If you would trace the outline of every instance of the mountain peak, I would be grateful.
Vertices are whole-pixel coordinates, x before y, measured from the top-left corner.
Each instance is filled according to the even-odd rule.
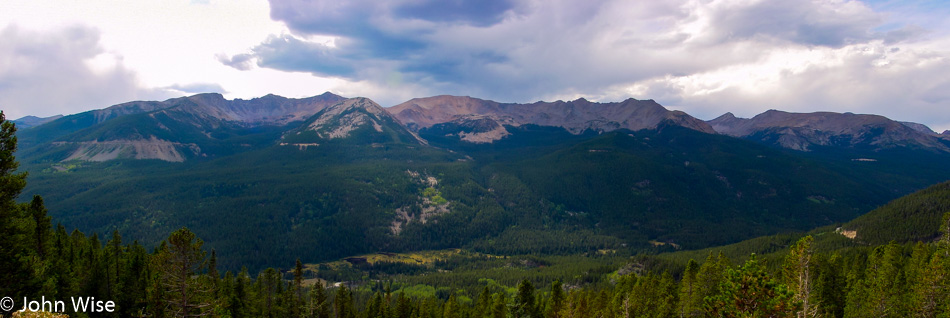
[[[729,112],[726,113],[712,120],[713,121],[731,120],[738,119],[733,113]]]
[[[399,142],[408,142],[423,143],[425,142],[407,130],[397,120],[378,104],[366,97],[357,97],[344,100],[330,106],[314,115],[300,128],[284,136],[282,144],[301,144],[314,145],[337,139],[355,139],[359,142],[372,143]]]
[[[16,124],[18,129],[24,129],[33,127],[41,125],[46,123],[63,117],[63,115],[57,115],[43,118],[35,116],[30,115],[26,116],[11,121]]]
[[[750,119],[729,118],[725,115],[708,122],[720,133],[736,137],[752,138],[792,149],[807,151],[814,146],[835,146],[849,148],[858,146],[879,149],[900,146],[908,146],[950,151],[948,147],[934,138],[934,133],[926,126],[914,123],[902,123],[877,115],[827,112],[797,113],[786,112],[772,109],[757,115]]]
[[[654,129],[662,120],[670,120],[677,125],[709,133],[715,133],[709,125],[682,112],[669,110],[651,100],[628,99],[622,102],[604,103],[595,103],[582,98],[567,102],[539,102],[528,104],[503,103],[467,97],[449,96],[436,96],[427,98],[417,98],[389,108],[390,113],[414,130],[427,129],[437,124],[446,123],[475,115],[487,117],[505,125],[518,126],[525,124],[560,127],[574,134],[580,134],[586,131],[604,132],[619,129],[639,130],[644,129]]]
[[[224,101],[226,100],[222,94],[218,93],[215,93],[211,92],[213,93],[203,93],[197,94],[187,97],[189,99],[197,101]]]

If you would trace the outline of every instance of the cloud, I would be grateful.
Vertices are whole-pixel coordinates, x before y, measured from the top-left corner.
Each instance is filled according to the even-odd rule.
[[[950,98],[950,59],[945,51],[929,49],[946,47],[946,42],[918,43],[915,48],[895,49],[882,40],[865,45],[837,48],[811,49],[813,56],[797,61],[792,61],[777,54],[766,62],[741,69],[721,70],[687,76],[659,78],[651,81],[640,91],[646,91],[658,87],[674,87],[676,92],[657,99],[662,103],[688,109],[692,115],[709,120],[727,111],[743,117],[750,117],[767,109],[778,109],[800,112],[831,111],[880,114],[897,120],[924,123],[941,130],[950,128],[950,114],[946,111]],[[731,83],[721,77],[740,74],[743,81]]]
[[[155,99],[171,96],[168,92],[143,89],[138,86],[135,74],[124,67],[120,59],[111,61],[111,65],[101,65],[103,56],[108,56],[100,45],[99,31],[92,28],[76,26],[49,32],[35,32],[21,29],[14,25],[10,25],[0,30],[0,86],[0,106],[10,119],[29,115],[46,116],[58,114],[69,114],[93,108],[99,108],[139,98]]]
[[[288,34],[277,36],[271,36],[260,45],[252,49],[258,66],[287,71],[301,71],[310,72],[320,76],[351,78],[355,75],[357,64],[353,57],[333,54],[334,48],[324,43],[316,43],[303,40]]]
[[[176,91],[189,94],[206,93],[219,93],[223,94],[228,93],[221,85],[214,83],[191,83],[187,84],[176,84],[162,88],[168,90]]]
[[[840,47],[847,44],[863,42],[878,36],[872,30],[883,23],[883,15],[873,11],[862,3],[855,1],[802,1],[764,0],[762,1],[722,1],[710,8],[708,26],[711,30],[708,34],[718,41],[755,39],[788,41],[794,43],[819,46]]]
[[[254,64],[255,55],[244,53],[242,54],[237,54],[232,56],[228,56],[224,54],[220,54],[216,55],[217,60],[221,63],[239,70],[244,71],[250,70]]]
[[[940,88],[923,89],[889,83],[943,81],[944,64],[916,67],[912,59],[927,56],[950,57],[936,42],[947,36],[912,22],[921,20],[904,9],[895,15],[854,0],[716,0],[627,1],[621,0],[573,1],[569,0],[451,1],[422,0],[372,1],[367,0],[337,1],[271,0],[271,18],[286,23],[291,33],[270,36],[248,52],[224,57],[223,63],[243,70],[249,65],[343,79],[357,88],[375,94],[370,97],[392,100],[408,91],[424,95],[445,94],[468,95],[510,102],[574,98],[584,96],[596,100],[621,100],[629,97],[654,99],[703,116],[727,108],[738,113],[751,113],[784,106],[799,110],[888,110],[885,101],[914,100],[918,114],[932,113],[933,101],[942,100]]]

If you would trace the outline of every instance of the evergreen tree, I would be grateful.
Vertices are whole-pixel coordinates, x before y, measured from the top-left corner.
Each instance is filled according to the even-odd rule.
[[[782,317],[793,318],[801,307],[793,298],[793,293],[768,275],[761,267],[753,254],[751,258],[741,267],[737,269],[728,269],[726,278],[721,287],[721,294],[707,298],[704,309],[708,317]]]
[[[229,311],[234,318],[249,317],[250,313],[247,307],[249,306],[248,292],[250,276],[246,267],[242,268],[235,278],[234,287],[229,302]]]
[[[293,272],[294,276],[293,286],[292,290],[293,294],[293,301],[291,313],[292,317],[301,317],[301,313],[302,301],[303,297],[302,294],[303,272],[303,265],[299,258],[295,261],[295,267]]]
[[[444,310],[443,311],[442,318],[461,318],[461,309],[455,296],[456,295],[451,295],[448,299],[443,306]]]
[[[201,249],[203,242],[199,239],[188,228],[183,228],[171,234],[167,240],[168,244],[156,255],[156,260],[166,292],[165,302],[174,317],[198,317],[206,315],[211,305],[208,301],[207,295],[210,290],[196,279],[195,275],[200,272],[204,263],[205,252]]]
[[[143,247],[136,242],[128,247],[128,260],[120,272],[118,288],[116,299],[118,310],[118,316],[123,317],[133,317],[146,305],[148,282],[148,273],[147,269],[148,255],[144,247]]]
[[[518,291],[515,300],[514,307],[511,312],[513,316],[517,318],[524,317],[536,318],[540,317],[534,293],[535,289],[531,282],[526,279],[521,281],[517,287]]]
[[[563,289],[563,286],[560,280],[555,280],[551,286],[550,296],[550,300],[547,312],[546,317],[551,318],[560,318],[560,312],[564,309],[566,295]],[[487,286],[486,291],[487,293]]]
[[[915,317],[945,317],[950,316],[950,211],[944,215],[941,225],[942,238],[936,244],[936,249],[929,261],[921,265],[919,277],[912,291],[912,310]]]
[[[817,254],[814,259],[817,274],[815,286],[815,292],[818,296],[818,300],[816,304],[819,308],[819,314],[823,317],[843,317],[846,303],[847,287],[847,282],[842,264],[842,259],[840,255],[836,254],[829,256],[824,256],[821,254]]]
[[[44,205],[43,199],[39,195],[35,195],[29,205],[27,212],[32,219],[33,223],[33,248],[37,255],[42,259],[46,259],[48,255],[51,231],[51,217],[47,216],[47,210]]]
[[[488,286],[485,286],[480,294],[479,294],[475,308],[475,317],[479,318],[486,317],[490,311],[492,302],[490,290]]]
[[[846,317],[875,317],[904,316],[905,312],[902,307],[901,298],[902,294],[900,281],[901,271],[901,247],[893,242],[888,245],[875,248],[871,253],[868,259],[865,277],[855,285],[848,297],[848,304],[846,308]]]
[[[411,318],[413,311],[413,306],[410,299],[406,297],[403,293],[398,293],[396,304],[395,313],[394,318]]]
[[[696,316],[701,308],[702,302],[697,286],[697,275],[699,268],[699,266],[695,260],[691,259],[687,263],[680,284],[678,312],[679,317],[689,317]]]
[[[328,297],[326,293],[326,290],[322,282],[318,279],[312,287],[311,285],[310,296],[310,317],[319,318],[330,318],[330,313],[331,307],[328,301]]]
[[[26,234],[20,226],[20,207],[15,201],[26,184],[26,172],[16,173],[19,164],[14,157],[17,147],[16,128],[13,122],[5,120],[5,115],[0,110],[0,270],[0,295],[17,295],[32,296],[37,287],[32,275],[32,271],[21,259],[28,251],[23,238]]]
[[[812,243],[814,240],[812,236],[806,236],[798,241],[791,249],[785,260],[782,271],[785,283],[793,294],[794,301],[802,304],[801,310],[795,314],[799,318],[817,317],[819,305],[815,303],[816,296],[813,292],[813,263],[812,258],[813,254]]]
[[[721,251],[716,257],[711,253],[699,268],[696,277],[696,294],[693,299],[697,302],[689,305],[693,308],[702,308],[703,303],[698,300],[703,300],[708,297],[712,297],[720,294],[720,286],[725,278],[726,271],[730,266],[730,262]]]
[[[333,301],[335,312],[335,318],[352,318],[356,317],[356,312],[354,307],[352,295],[348,288],[343,284],[341,284],[337,291]]]
[[[496,293],[494,297],[494,301],[492,306],[491,317],[494,318],[507,318],[509,311],[508,312],[507,300],[505,295],[502,291],[502,293]]]
[[[279,317],[278,299],[281,291],[281,284],[280,277],[276,269],[272,268],[267,268],[259,274],[255,285],[257,294],[263,303],[259,309],[264,317]]]

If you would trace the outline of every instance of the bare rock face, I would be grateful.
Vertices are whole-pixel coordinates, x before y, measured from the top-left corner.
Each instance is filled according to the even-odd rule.
[[[426,142],[408,130],[378,104],[367,98],[358,97],[344,100],[334,104],[318,112],[306,121],[303,126],[285,134],[282,139],[282,144],[294,145],[307,144],[317,144],[321,142],[336,139],[346,139],[361,131],[365,131],[364,136],[367,142],[394,141],[405,139],[420,143]]]
[[[950,148],[938,141],[931,130],[923,124],[897,122],[882,116],[846,113],[821,112],[809,113],[792,113],[774,110],[769,110],[750,119],[738,118],[729,112],[708,122],[719,133],[736,137],[751,139],[774,144],[787,148],[809,152],[814,146],[835,146],[846,147],[867,146],[877,149],[881,149],[899,146],[907,146],[928,148],[950,152]]]
[[[416,131],[439,124],[455,122],[459,123],[475,118],[479,120],[490,120],[501,126],[517,126],[526,124],[561,127],[574,134],[579,134],[589,130],[604,132],[619,129],[639,130],[656,128],[662,121],[708,133],[715,133],[712,127],[700,120],[680,111],[671,111],[651,100],[640,100],[630,99],[617,103],[595,103],[582,99],[572,101],[542,102],[527,104],[505,104],[475,98],[443,95],[432,97],[414,99],[387,109],[397,118],[409,128]],[[489,142],[495,138],[504,138],[503,133],[497,131],[485,137],[473,138],[479,142]]]
[[[200,154],[200,148],[194,144],[188,144],[176,143],[158,139],[153,136],[151,139],[95,141],[78,142],[70,143],[78,146],[65,161],[77,160],[101,162],[116,159],[154,159],[173,162],[184,162],[187,154],[194,155]]]
[[[329,107],[323,111],[307,125],[306,130],[315,132],[322,138],[330,139],[343,138],[349,136],[352,131],[361,127],[368,125],[372,126],[375,131],[382,133],[383,129],[379,116],[388,115],[378,104],[366,98],[353,98],[336,104]]]

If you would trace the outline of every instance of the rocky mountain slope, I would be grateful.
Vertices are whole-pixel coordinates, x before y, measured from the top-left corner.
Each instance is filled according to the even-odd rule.
[[[601,133],[622,129],[634,131],[669,125],[681,126],[705,133],[718,133],[801,151],[810,151],[820,147],[843,149],[877,150],[904,147],[950,152],[950,134],[937,134],[923,124],[894,121],[882,116],[832,112],[794,113],[771,110],[750,118],[738,118],[729,113],[705,122],[680,111],[671,111],[651,100],[628,100],[610,103],[596,103],[581,99],[572,101],[540,102],[528,104],[502,103],[470,97],[446,95],[414,99],[386,109],[365,98],[338,105],[348,99],[329,93],[298,100],[271,95],[249,100],[226,100],[219,94],[202,94],[163,101],[138,101],[54,119],[33,128],[24,127],[20,137],[24,149],[43,144],[73,148],[59,159],[106,160],[121,158],[155,159],[178,161],[213,154],[212,148],[233,148],[233,138],[263,127],[284,127],[273,142],[293,144],[320,144],[315,140],[346,136],[358,126],[369,123],[377,133],[382,133],[382,121],[388,122],[390,139],[426,143],[417,134],[473,144],[488,144],[512,135],[511,128],[527,125],[558,128],[576,136],[588,132]],[[293,126],[308,120],[309,129]],[[326,110],[321,120],[311,120],[313,116]],[[25,118],[24,124],[39,123],[38,119]],[[372,105],[356,111],[350,108],[355,105]],[[326,130],[330,124],[340,131]],[[311,139],[308,130],[317,134]]]
[[[876,150],[898,147],[906,147],[930,149],[950,153],[950,147],[944,143],[925,125],[895,121],[882,116],[847,113],[821,112],[809,113],[792,113],[775,110],[770,110],[749,119],[736,117],[730,112],[708,122],[716,132],[730,136],[754,140],[787,148],[803,151],[808,151],[820,146],[827,146],[845,148],[858,148]]]
[[[305,120],[320,111],[345,99],[329,92],[318,96],[300,99],[291,99],[273,95],[247,100],[225,100],[221,94],[201,94],[158,102],[134,102],[116,105],[108,108],[63,117],[32,129],[24,130],[22,134],[27,148],[33,146],[59,160],[103,161],[126,158],[133,159],[153,159],[180,162],[190,158],[214,156],[223,153],[232,153],[228,149],[252,146],[243,136]]]
[[[367,98],[358,97],[344,100],[330,106],[318,112],[297,128],[287,133],[282,137],[281,145],[294,145],[302,147],[313,146],[333,140],[356,139],[360,141],[373,143],[390,142],[425,143],[425,141],[409,131],[378,104]]]
[[[528,104],[501,103],[469,97],[443,95],[432,97],[414,99],[392,107],[388,110],[412,130],[426,129],[436,125],[450,123],[467,129],[458,133],[462,140],[473,142],[489,142],[503,138],[507,135],[503,127],[530,124],[541,126],[561,127],[574,134],[578,134],[588,131],[605,132],[620,129],[636,130],[656,128],[661,122],[668,122],[681,126],[708,133],[716,132],[708,124],[683,112],[668,110],[652,100],[642,100],[628,99],[622,102],[606,103],[596,103],[581,99],[572,101],[540,102]]]
[[[17,155],[32,179],[24,197],[39,193],[50,200],[50,214],[84,231],[106,233],[118,228],[124,237],[154,243],[184,225],[205,237],[209,246],[233,257],[221,263],[263,266],[294,261],[290,256],[320,260],[369,252],[472,247],[489,253],[580,252],[626,248],[649,251],[661,243],[688,249],[730,243],[756,236],[843,222],[890,199],[949,178],[946,152],[901,148],[929,145],[903,143],[887,154],[855,157],[815,152],[808,154],[714,133],[713,126],[681,112],[670,111],[652,101],[629,100],[616,103],[592,103],[585,100],[527,104],[505,104],[465,97],[441,96],[417,99],[386,110],[367,98],[345,98],[330,94],[300,100],[270,95],[250,100],[227,100],[218,94],[202,94],[158,102],[135,102],[65,117],[18,133],[35,144],[22,147]],[[712,122],[738,136],[786,126],[811,146],[807,128],[828,130],[827,145],[852,145],[834,137],[847,133],[875,142],[893,130],[905,138],[922,136],[914,127],[873,116],[841,119],[830,113],[825,119],[772,120],[725,118]]]

